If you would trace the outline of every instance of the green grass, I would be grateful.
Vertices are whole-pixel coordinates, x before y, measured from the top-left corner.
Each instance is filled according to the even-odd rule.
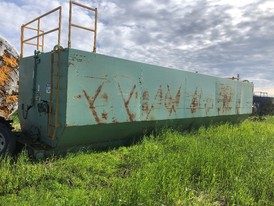
[[[24,152],[15,160],[7,158],[2,161],[0,167],[0,205],[143,205],[274,205],[274,117],[269,117],[267,121],[246,121],[239,125],[234,126],[226,124],[217,127],[203,128],[191,133],[183,133],[169,130],[163,132],[156,137],[152,136],[144,138],[139,144],[128,147],[122,147],[105,152],[84,153],[72,154],[62,158],[51,158],[45,161],[32,163]]]
[[[14,131],[20,131],[21,127],[20,129],[20,124],[18,115],[18,111],[17,111],[13,113],[8,119],[13,121],[12,126],[14,127]]]

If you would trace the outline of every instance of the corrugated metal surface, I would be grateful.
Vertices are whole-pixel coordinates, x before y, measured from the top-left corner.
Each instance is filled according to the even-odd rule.
[[[18,80],[19,76],[18,71],[18,61],[19,57],[18,53],[12,45],[6,40],[2,37],[0,35],[0,115],[6,118],[17,109],[18,91]]]
[[[20,85],[19,108],[19,113],[23,131],[37,137],[43,142],[49,145],[62,147],[113,141],[128,138],[139,135],[156,127],[169,126],[178,126],[184,128],[218,121],[237,120],[248,116],[252,111],[253,84],[236,80],[225,79],[151,65],[141,63],[73,49],[65,49],[61,51],[59,58],[57,52],[40,54],[34,65],[34,57],[23,58],[20,69]],[[49,106],[49,112],[39,110],[41,105]],[[30,77],[34,72],[35,81]],[[35,100],[33,106],[31,99]]]

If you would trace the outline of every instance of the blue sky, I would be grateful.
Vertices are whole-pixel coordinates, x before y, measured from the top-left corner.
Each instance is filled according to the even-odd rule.
[[[77,0],[79,2],[98,9],[99,14],[98,25],[97,52],[109,55],[158,65],[176,68],[225,78],[240,75],[241,79],[254,82],[256,92],[262,91],[268,92],[270,97],[274,95],[274,0],[247,0],[243,1],[219,0],[133,0],[129,1],[121,0],[88,0]],[[21,25],[58,6],[63,6],[63,18],[61,43],[65,48],[67,45],[68,0],[45,0],[41,1],[33,0],[0,0],[0,35],[8,39],[20,52],[20,29]],[[72,46],[84,50],[92,50],[92,34],[74,29],[72,35]],[[86,26],[93,23],[89,13],[75,9],[73,18],[74,22]],[[40,24],[44,30],[51,29],[56,25],[56,17],[52,16]],[[46,42],[46,49],[50,50],[56,43],[56,34],[52,34]],[[27,48],[27,52],[32,53],[34,48]]]

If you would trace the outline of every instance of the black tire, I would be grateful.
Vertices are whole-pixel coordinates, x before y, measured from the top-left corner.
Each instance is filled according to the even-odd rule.
[[[14,154],[16,141],[14,136],[9,128],[5,125],[0,123],[0,157],[2,157],[6,155],[12,155]]]

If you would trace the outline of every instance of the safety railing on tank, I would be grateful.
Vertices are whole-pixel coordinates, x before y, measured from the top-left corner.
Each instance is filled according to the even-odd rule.
[[[60,6],[40,16],[21,26],[21,48],[20,57],[22,58],[24,55],[24,44],[27,44],[35,46],[38,51],[40,47],[42,52],[43,50],[44,52],[44,36],[47,34],[58,31],[58,37],[57,44],[59,49],[60,44],[61,34],[61,25],[62,7]],[[41,25],[40,26],[41,20],[41,19],[55,12],[59,12],[58,25],[58,27],[47,31],[44,31],[40,29]],[[25,39],[24,35],[25,35],[25,29],[37,31],[37,35],[33,36],[29,38]],[[37,27],[35,28],[28,26],[31,25],[36,22],[37,22]],[[32,43],[31,41],[33,40],[36,39],[36,43]],[[40,43],[41,38],[42,36],[42,42]]]
[[[26,26],[24,27],[23,28],[23,29],[27,29],[37,31],[38,35],[42,34],[41,35],[38,39],[37,37],[37,43],[32,43],[27,41],[23,41],[24,45],[25,44],[31,45],[36,47],[36,49],[42,51],[40,52],[44,52],[44,40],[45,42],[44,33],[46,33],[42,30],[38,30],[38,29]],[[40,37],[42,37],[42,41],[40,45],[40,42]],[[21,50],[21,54],[23,55],[23,50]],[[21,48],[23,49],[23,45]]]
[[[58,38],[57,42],[58,48],[60,48],[61,36],[61,27],[62,21],[61,23],[62,13],[62,7],[60,6],[44,14],[21,26],[21,48],[20,57],[22,58],[24,55],[24,45],[26,44],[35,46],[37,50],[44,52],[44,48],[45,44],[44,36],[50,33],[58,31]],[[93,32],[94,36],[93,41],[93,52],[96,52],[96,48],[97,28],[97,14],[98,16],[97,8],[92,8],[82,4],[76,2],[70,1],[69,14],[69,19],[68,40],[68,48],[71,48],[71,33],[72,27],[73,27]],[[90,28],[79,25],[72,22],[72,18],[73,14],[72,10],[74,5],[88,10],[92,12],[94,12],[94,25]],[[46,31],[41,30],[41,19],[53,13],[59,11],[58,23],[58,27],[50,30]],[[25,32],[26,30],[30,30],[37,31],[37,35],[33,36],[29,38],[25,39]],[[37,21],[37,25],[38,26],[34,27],[29,26],[31,25]],[[31,42],[31,41],[36,39],[36,43]]]
[[[94,8],[88,7],[82,4],[76,2],[70,1],[69,19],[69,25],[68,42],[68,48],[72,47],[71,46],[71,27],[75,27],[77,28],[86,30],[94,33],[93,50],[93,52],[96,52],[96,42],[97,24],[97,8]],[[94,24],[94,29],[82,26],[72,23],[72,13],[73,5],[75,5],[84,8],[93,12],[94,12],[94,19],[95,17]]]

